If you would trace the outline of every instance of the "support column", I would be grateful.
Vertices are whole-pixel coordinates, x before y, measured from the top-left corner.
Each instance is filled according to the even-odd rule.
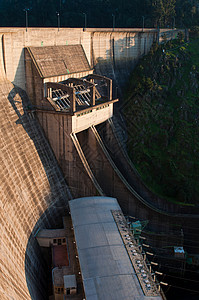
[[[107,86],[108,90],[108,97],[109,99],[107,100],[112,100],[112,80],[109,80],[107,85],[108,87]]]
[[[92,88],[91,86],[91,106],[94,106],[95,104],[95,86],[94,84]]]
[[[76,102],[75,89],[74,88],[72,89],[71,98],[70,108],[72,115],[76,110]]]

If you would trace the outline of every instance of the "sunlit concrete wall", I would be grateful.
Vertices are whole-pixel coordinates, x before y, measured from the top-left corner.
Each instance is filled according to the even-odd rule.
[[[81,115],[81,112],[78,114],[71,117],[72,119],[72,124],[71,132],[77,133],[78,132],[88,129],[90,126],[99,124],[104,122],[113,116],[113,103],[109,104],[105,104],[98,108],[91,108],[90,112]]]
[[[93,50],[91,59],[93,60],[92,63],[94,65],[96,73],[100,74],[104,74],[108,77],[114,80],[114,83],[119,87],[123,87],[127,81],[132,70],[135,65],[138,61],[142,55],[147,54],[151,47],[152,43],[156,40],[157,36],[156,31],[153,30],[144,32],[137,30],[132,31],[126,30],[115,32],[107,31],[100,31],[92,32],[91,36],[92,38],[91,48]]]
[[[126,76],[126,75],[140,56],[148,51],[152,43],[156,38],[157,34],[156,30],[145,30],[143,33],[141,29],[115,29],[115,32],[111,29],[95,29],[95,28],[83,30],[82,28],[61,28],[58,32],[58,28],[28,28],[27,32],[24,28],[0,28],[0,36],[1,40],[0,49],[0,63],[4,71],[6,78],[23,89],[26,89],[25,80],[25,74],[24,47],[31,46],[65,45],[78,44],[82,44],[88,60],[92,67],[95,67],[96,71],[101,74],[107,75],[114,79],[118,76],[116,73],[121,72]]]

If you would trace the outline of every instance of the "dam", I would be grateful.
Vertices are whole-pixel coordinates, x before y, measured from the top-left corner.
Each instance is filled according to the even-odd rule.
[[[28,32],[23,28],[1,28],[0,64],[1,114],[1,212],[0,293],[1,299],[47,299],[46,276],[46,267],[36,237],[40,228],[60,228],[70,200],[82,197],[97,196],[107,196],[117,198],[123,213],[141,220],[149,220],[146,235],[150,245],[155,249],[164,245],[184,246],[188,236],[191,241],[185,248],[191,253],[196,252],[198,231],[199,215],[198,208],[185,207],[172,204],[156,196],[145,187],[128,159],[127,155],[118,137],[121,131],[113,115],[113,108],[118,102],[118,95],[116,87],[121,91],[131,71],[141,56],[148,52],[153,42],[157,40],[157,31],[153,29],[144,30],[134,29],[118,29],[113,32],[111,29],[88,29],[84,31],[80,28],[61,28],[58,32],[57,28],[28,28]]]

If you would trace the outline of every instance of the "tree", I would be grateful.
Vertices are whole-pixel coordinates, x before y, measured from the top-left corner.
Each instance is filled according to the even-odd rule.
[[[175,8],[176,0],[152,0],[153,14],[155,20],[155,24],[157,25],[166,27],[167,25],[171,24],[172,19],[175,15]]]
[[[199,0],[131,0],[127,1],[121,0],[65,0],[0,0],[0,26],[25,26],[25,17],[24,8],[32,8],[28,13],[28,18],[29,26],[43,26],[57,26],[57,20],[56,11],[59,11],[60,15],[61,26],[78,27],[82,27],[84,22],[83,12],[87,14],[88,27],[112,27],[112,15],[115,15],[115,27],[142,27],[143,23],[143,16],[145,27],[161,26],[166,26],[171,25],[174,21],[174,16],[176,16],[175,22],[176,21],[178,27],[184,27],[199,26]]]

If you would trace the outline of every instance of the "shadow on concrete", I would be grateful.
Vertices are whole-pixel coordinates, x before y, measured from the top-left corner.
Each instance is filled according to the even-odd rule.
[[[43,130],[40,125],[35,116],[34,112],[31,112],[32,106],[29,100],[25,91],[18,87],[14,85],[13,89],[9,92],[8,99],[18,117],[16,124],[21,124],[28,135],[33,142],[38,153],[51,187],[55,186],[55,178],[52,177],[55,167],[56,169],[56,173],[54,173],[58,179],[56,183],[57,188],[60,188],[62,195],[66,195],[68,199],[72,198],[69,190],[65,181],[64,175],[59,167],[56,159],[47,139],[44,134]],[[21,110],[21,103],[23,108]]]
[[[26,249],[25,260],[25,268],[26,280],[27,284],[31,297],[31,299],[36,300],[48,300],[50,295],[53,295],[52,284],[52,278],[50,260],[50,253],[42,252],[41,248],[36,240],[36,236],[40,229],[47,228],[63,228],[62,217],[66,215],[67,211],[65,207],[61,207],[53,205],[45,211],[37,222],[29,238]],[[50,226],[48,225],[50,220]]]
[[[20,55],[17,68],[16,70],[15,77],[13,83],[15,86],[19,86],[24,89],[25,89],[25,81],[26,83],[25,76],[25,65],[24,50],[25,52],[24,48],[23,48]]]
[[[122,99],[124,93],[126,83],[127,84],[130,75],[136,64],[138,63],[139,59],[149,51],[152,44],[156,39],[156,34],[148,32],[136,32],[134,36],[132,33],[125,33],[125,37],[117,40],[115,40],[114,36],[114,32],[112,32],[109,37],[110,49],[106,50],[105,57],[96,57],[94,48],[93,51],[93,55],[92,59],[94,67],[95,73],[109,77],[113,80],[113,97]]]
[[[49,188],[50,190],[48,194],[41,192],[41,208],[39,204],[33,209],[38,210],[37,214],[38,216],[43,212],[42,201],[48,208],[41,216],[37,222],[29,238],[26,251],[25,260],[25,270],[27,285],[32,299],[36,300],[47,299],[47,290],[46,265],[35,237],[37,231],[41,228],[56,228],[60,226],[60,222],[68,207],[68,201],[72,198],[64,177],[60,169],[50,146],[37,120],[32,112],[30,113],[28,109],[32,107],[25,92],[16,86],[15,86],[10,91],[8,98],[14,112],[18,118],[16,124],[22,126],[29,137],[33,142],[36,150],[38,154],[43,167],[49,183]],[[26,161],[25,163],[31,164],[31,162]],[[32,199],[32,203],[35,203],[34,199]],[[35,186],[39,183],[35,182]]]

